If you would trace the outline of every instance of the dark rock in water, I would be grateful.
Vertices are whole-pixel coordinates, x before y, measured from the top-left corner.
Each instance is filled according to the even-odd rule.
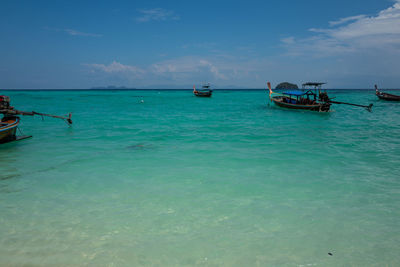
[[[21,176],[19,175],[21,174],[12,174],[10,175],[0,175],[0,180],[6,180],[11,179],[17,177]]]
[[[136,144],[128,146],[125,148],[132,150],[141,150],[146,148],[147,147],[143,144]]]
[[[292,90],[294,89],[298,89],[298,86],[295,84],[294,84],[287,82],[283,82],[279,84],[274,88],[277,89],[288,89]]]
[[[328,255],[333,256],[333,254],[329,252]]]

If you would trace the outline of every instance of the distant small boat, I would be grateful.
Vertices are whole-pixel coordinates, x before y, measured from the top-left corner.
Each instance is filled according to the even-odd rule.
[[[11,117],[5,117],[1,119],[0,124],[0,143],[4,143],[16,140],[16,131],[20,121],[18,117],[13,116]]]
[[[210,89],[210,83],[203,85],[201,89],[197,90],[194,85],[193,88],[193,92],[195,96],[202,97],[211,97],[212,95],[212,89]]]
[[[390,101],[400,101],[400,96],[386,93],[379,91],[377,85],[375,85],[376,95],[377,95],[379,99]]]

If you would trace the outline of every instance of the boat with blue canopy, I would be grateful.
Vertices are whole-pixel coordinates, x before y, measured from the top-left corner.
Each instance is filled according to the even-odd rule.
[[[371,111],[373,105],[371,104],[367,106],[344,102],[334,101],[329,97],[326,91],[322,91],[322,86],[326,83],[314,82],[309,82],[302,84],[302,90],[293,90],[280,93],[272,91],[270,83],[268,81],[269,96],[270,100],[280,107],[292,109],[296,109],[316,111],[321,112],[328,112],[332,104],[342,104],[356,106],[365,108],[369,111]]]
[[[323,99],[324,93],[325,92],[321,92],[321,86],[325,83],[307,83],[303,84],[303,91],[299,90],[293,90],[280,93],[275,92],[271,90],[271,85],[268,81],[269,94],[270,100],[280,107],[295,109],[311,110],[314,111],[325,112],[329,111],[331,104]],[[307,86],[314,86],[314,91],[310,89],[305,90]]]

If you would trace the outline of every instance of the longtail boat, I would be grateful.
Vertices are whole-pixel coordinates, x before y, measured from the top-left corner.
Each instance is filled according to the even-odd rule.
[[[322,91],[322,85],[326,83],[313,82],[309,82],[302,84],[302,90],[296,90],[279,93],[272,91],[270,83],[268,81],[269,96],[270,100],[280,107],[292,109],[308,110],[313,111],[324,112],[328,112],[332,104],[342,104],[356,106],[366,108],[369,112],[374,104],[367,105],[369,106],[350,103],[334,101],[329,97],[326,91]]]
[[[37,112],[33,111],[29,112],[17,110],[10,106],[10,98],[7,96],[0,95],[0,112],[3,116],[0,121],[0,144],[9,142],[16,141],[28,138],[33,136],[17,136],[16,134],[20,121],[19,115],[29,115],[31,116],[36,115],[57,118],[61,119],[65,121],[70,125],[72,124],[71,113],[66,116],[60,116],[42,113]]]
[[[315,86],[315,92],[318,88],[319,94],[314,92],[310,89],[306,91],[294,90],[281,93],[273,92],[271,88],[271,85],[268,81],[269,94],[270,100],[274,102],[277,105],[281,107],[293,109],[298,109],[325,112],[329,111],[331,104],[322,96],[327,96],[326,92],[321,92],[321,86],[325,83],[307,83],[303,84],[303,90],[307,86]]]
[[[194,85],[193,88],[193,92],[195,96],[202,97],[211,97],[212,95],[212,89],[210,89],[210,83],[203,85],[201,89],[197,90]]]
[[[400,101],[400,96],[386,93],[379,91],[377,85],[375,85],[376,95],[379,99],[390,101]]]
[[[5,117],[1,119],[0,124],[0,144],[16,140],[16,131],[20,121],[18,117]]]

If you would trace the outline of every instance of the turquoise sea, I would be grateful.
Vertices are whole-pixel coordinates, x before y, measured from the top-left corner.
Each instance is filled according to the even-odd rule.
[[[400,266],[400,103],[379,101],[372,90],[332,90],[328,93],[337,100],[374,105],[372,113],[357,107],[337,105],[328,114],[287,110],[269,104],[267,91],[215,91],[211,99],[194,97],[191,91],[140,90],[132,91],[0,91],[10,96],[13,106],[21,110],[58,114],[73,112],[73,127],[68,127],[62,120],[24,116],[19,129],[33,138],[0,146],[0,266],[308,266]]]

